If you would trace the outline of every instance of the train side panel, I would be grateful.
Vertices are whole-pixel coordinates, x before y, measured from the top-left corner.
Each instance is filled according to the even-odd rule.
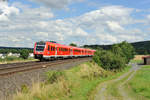
[[[62,57],[62,58],[77,57],[81,57],[90,56],[94,55],[95,50],[93,50],[82,48],[75,47],[62,45],[60,44],[48,42],[44,42],[44,43],[37,42],[36,44],[35,42],[34,49],[34,54],[36,59],[42,59],[42,58],[46,59],[57,58]]]

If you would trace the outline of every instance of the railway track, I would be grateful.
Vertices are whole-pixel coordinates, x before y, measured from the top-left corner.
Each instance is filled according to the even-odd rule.
[[[50,67],[61,64],[69,63],[81,60],[91,59],[91,57],[89,58],[81,58],[71,59],[59,60],[44,62],[37,62],[39,61],[31,62],[18,63],[6,64],[0,64],[0,77],[11,75],[16,73],[28,71],[36,69],[40,69]]]

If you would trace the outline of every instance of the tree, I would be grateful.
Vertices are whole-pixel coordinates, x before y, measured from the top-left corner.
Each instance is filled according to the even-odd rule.
[[[112,52],[115,54],[120,55],[120,56],[125,58],[127,64],[132,58],[133,60],[135,53],[134,47],[129,43],[125,41],[121,42],[123,43],[113,45],[112,48]]]
[[[29,51],[27,49],[23,49],[22,51],[21,49],[20,56],[21,58],[26,59],[27,59],[29,55]]]
[[[71,46],[77,47],[77,44],[73,43],[68,44]]]
[[[108,51],[104,50],[98,51],[100,50],[96,51],[94,56],[93,59],[97,64],[103,68],[108,70],[117,69],[122,69],[127,66],[125,64],[125,59],[119,55],[117,55],[112,52],[107,50]]]

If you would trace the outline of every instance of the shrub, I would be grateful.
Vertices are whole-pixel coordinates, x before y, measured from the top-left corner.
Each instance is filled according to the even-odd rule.
[[[28,86],[24,84],[24,85],[21,86],[21,92],[24,93],[28,93],[29,91],[29,90]]]
[[[27,59],[29,55],[29,51],[25,49],[23,49],[20,53],[20,57],[24,59]]]
[[[113,45],[112,48],[112,52],[118,55],[120,55],[120,56],[125,58],[125,62],[127,63],[132,59],[134,58],[135,52],[134,47],[129,43],[125,41],[121,42],[123,43]]]
[[[122,69],[126,66],[125,63],[125,59],[119,55],[116,55],[110,51],[102,50],[101,51],[97,51],[94,56],[93,59],[98,65],[105,69],[109,70],[118,69]]]
[[[64,72],[60,71],[53,71],[45,73],[47,74],[48,82],[53,83],[57,81],[59,77],[64,76]]]
[[[89,63],[83,64],[79,72],[78,73],[78,74],[81,78],[86,79],[93,80],[95,78],[103,77],[107,77],[107,72],[106,74],[107,70],[106,72],[103,68],[99,67],[96,63],[91,63],[93,62]]]
[[[7,57],[3,60],[8,61],[13,61],[19,59],[18,57],[12,56],[5,56]]]

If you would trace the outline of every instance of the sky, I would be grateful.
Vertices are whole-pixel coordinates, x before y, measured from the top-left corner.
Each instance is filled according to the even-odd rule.
[[[91,45],[95,44],[104,45],[118,43],[124,41],[130,42],[145,41],[150,40],[150,0],[10,0],[6,2],[0,0],[0,46],[23,47],[33,47],[34,43],[38,41],[56,41],[61,44],[65,44],[67,45],[71,43],[75,43],[78,45]]]

